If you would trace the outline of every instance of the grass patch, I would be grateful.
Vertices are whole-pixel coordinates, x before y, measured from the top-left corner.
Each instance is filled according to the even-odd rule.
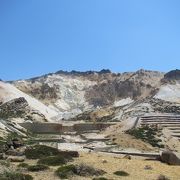
[[[162,148],[165,146],[161,144],[159,144],[163,141],[161,140],[156,137],[158,132],[158,128],[149,126],[145,125],[147,126],[138,127],[140,128],[131,129],[127,131],[126,132],[126,133],[131,135],[137,138],[138,139],[144,140],[143,141],[148,143],[152,145],[153,147],[157,147]]]
[[[37,165],[32,165],[27,167],[27,170],[32,172],[43,171],[49,169],[49,167],[45,165],[39,164]]]
[[[38,164],[43,164],[51,166],[55,166],[67,164],[66,163],[70,160],[72,159],[67,159],[60,155],[56,155],[58,156],[52,156],[43,158],[39,160],[38,159]]]
[[[115,175],[120,176],[129,176],[129,174],[127,172],[123,171],[118,171],[114,172]]]
[[[2,174],[1,173],[0,178],[2,180],[33,180],[33,177],[30,175],[21,173],[11,172],[6,172]]]

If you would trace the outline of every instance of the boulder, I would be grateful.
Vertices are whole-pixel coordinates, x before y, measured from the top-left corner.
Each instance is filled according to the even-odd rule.
[[[26,153],[24,151],[20,150],[8,149],[10,150],[6,151],[5,155],[6,153],[6,155],[15,156],[22,156]]]
[[[180,159],[176,154],[171,151],[165,151],[161,153],[160,156],[161,161],[170,165],[180,165]]]
[[[143,168],[146,170],[152,170],[153,168],[149,165],[147,165]]]
[[[159,175],[157,179],[158,180],[171,180],[169,178],[164,175]]]
[[[5,158],[5,154],[4,153],[0,153],[0,160],[6,159]]]
[[[19,139],[16,138],[12,140],[13,145],[15,149],[20,147],[23,146],[23,142]]]
[[[24,162],[25,158],[24,156],[19,157],[21,156],[8,156],[10,157],[6,158],[12,162]]]

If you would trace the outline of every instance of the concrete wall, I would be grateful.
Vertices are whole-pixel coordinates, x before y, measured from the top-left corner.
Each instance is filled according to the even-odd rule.
[[[83,132],[95,130],[101,130],[106,128],[113,124],[111,123],[83,123],[75,124],[71,126],[68,126],[57,123],[20,123],[18,124],[30,131],[34,133],[52,133],[63,134],[65,132]]]

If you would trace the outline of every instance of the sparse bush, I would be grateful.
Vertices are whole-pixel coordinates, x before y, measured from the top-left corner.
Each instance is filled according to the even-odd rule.
[[[7,167],[10,167],[10,161],[8,160],[0,160],[0,165]]]
[[[73,165],[66,165],[68,166],[63,166],[58,168],[56,171],[56,175],[62,179],[66,179],[70,176],[74,174],[76,174],[76,167]]]
[[[156,136],[158,132],[158,129],[156,127],[152,127],[147,125],[145,126],[144,126],[137,128],[131,129],[125,132],[137,138],[138,139],[144,140],[143,141],[148,143],[152,145],[153,147],[157,147],[162,148],[165,146],[161,144],[159,144],[163,141],[159,139]]]
[[[56,173],[59,177],[63,179],[67,179],[70,176],[74,175],[85,176],[85,177],[88,176],[99,176],[105,174],[106,172],[102,170],[96,169],[92,168],[94,167],[83,165],[85,164],[82,164],[78,165],[71,165],[63,166],[57,169]]]
[[[77,165],[76,168],[76,174],[80,176],[99,176],[105,174],[106,172],[102,170],[93,168],[93,167],[85,165],[86,164],[79,164],[81,165]]]
[[[120,176],[129,176],[129,174],[127,172],[123,171],[118,171],[114,172],[115,175]]]
[[[1,173],[0,178],[2,180],[33,180],[33,177],[31,175],[19,173],[13,172],[6,172],[2,174]]]
[[[23,168],[28,168],[29,165],[26,163],[20,163],[18,166],[18,167]]]
[[[39,159],[44,157],[58,155],[59,153],[58,149],[51,147],[43,145],[35,145],[35,146],[28,148],[25,150],[25,154],[26,158],[31,159]]]
[[[50,156],[55,156],[59,155],[65,158],[66,159],[72,159],[74,157],[79,157],[79,155],[77,151],[59,151],[58,149],[51,147],[43,145],[36,145],[26,149],[25,154],[28,159],[39,159]]]
[[[34,172],[39,171],[41,171],[49,169],[49,167],[45,165],[39,164],[37,165],[32,165],[27,167],[27,170],[30,171]]]
[[[93,180],[109,180],[107,178],[103,177],[98,177],[96,178],[91,179]]]
[[[38,164],[43,164],[51,166],[56,166],[66,164],[67,160],[68,161],[70,160],[66,159],[62,156],[58,155],[59,156],[52,156],[43,158],[39,160],[38,159]]]

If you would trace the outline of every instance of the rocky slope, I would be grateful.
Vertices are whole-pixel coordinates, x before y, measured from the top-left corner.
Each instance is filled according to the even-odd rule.
[[[108,70],[103,70],[99,72],[90,71],[86,72],[75,72],[77,71],[67,72],[59,71],[55,73],[27,80],[20,80],[11,83],[17,88],[25,93],[30,95],[37,99],[53,110],[59,114],[53,120],[59,120],[63,118],[68,119],[72,117],[82,113],[86,111],[92,110],[96,108],[102,108],[108,106],[115,106],[122,105],[122,103],[128,99],[128,103],[129,102],[140,100],[155,95],[162,83],[161,81],[165,74],[156,71],[152,71],[140,70],[136,72],[116,73],[118,74],[112,73]]]

